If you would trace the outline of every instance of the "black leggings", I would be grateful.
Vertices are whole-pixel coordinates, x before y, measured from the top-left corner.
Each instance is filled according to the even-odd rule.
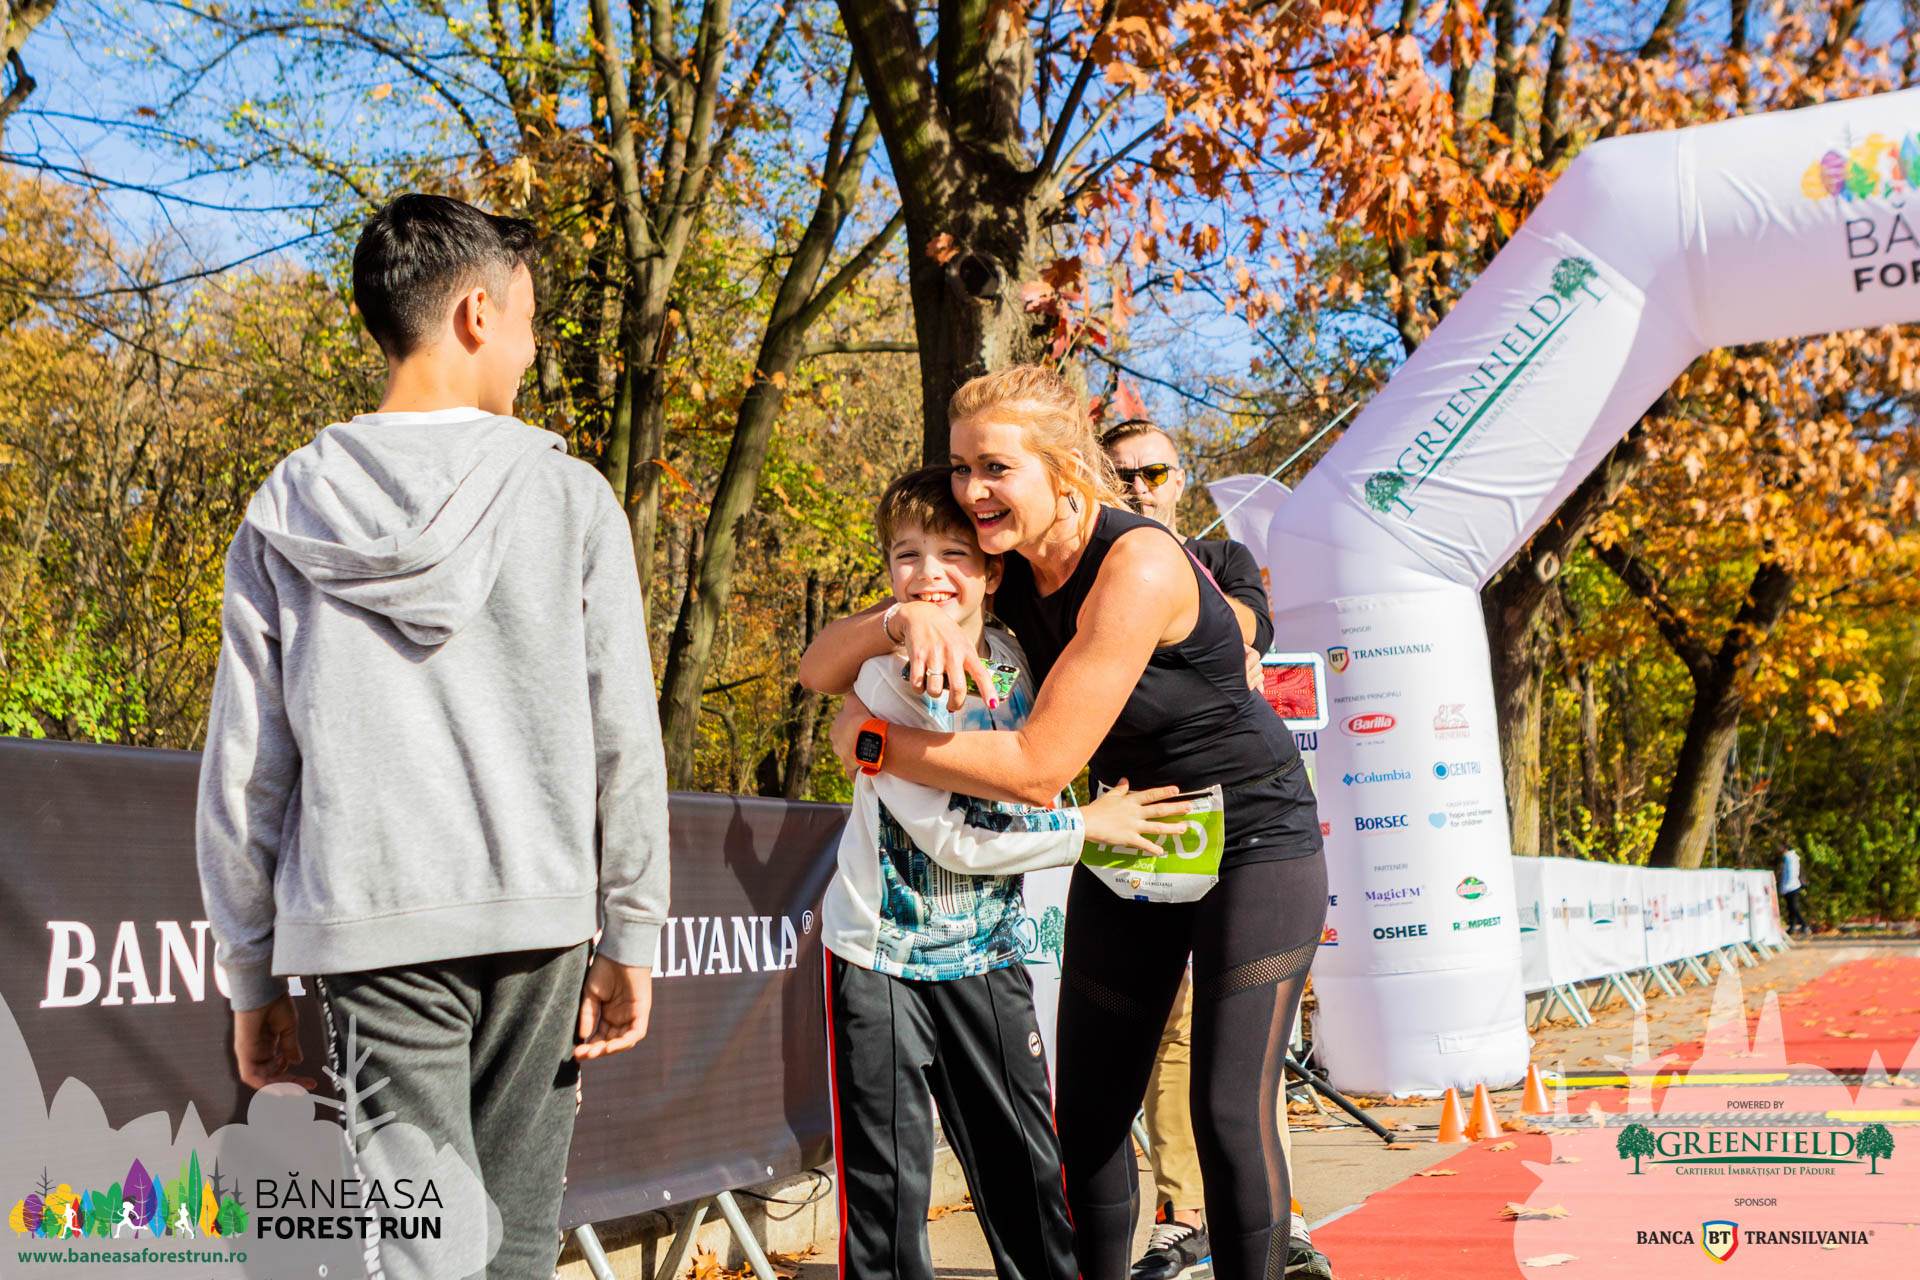
[[[1191,1105],[1216,1275],[1221,1280],[1277,1280],[1284,1270],[1289,1234],[1291,1189],[1279,1135],[1284,1065],[1293,1015],[1319,939],[1327,905],[1324,855],[1315,855],[1232,866],[1202,900],[1181,905],[1123,900],[1083,867],[1076,867],[1069,892],[1058,1025],[1058,1129],[1081,1276],[1086,1280],[1127,1280],[1137,1182],[1130,1132],[1190,952],[1194,969]]]

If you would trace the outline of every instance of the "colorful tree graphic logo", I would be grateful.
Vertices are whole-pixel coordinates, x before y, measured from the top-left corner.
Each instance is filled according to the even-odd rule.
[[[1378,472],[1369,477],[1364,486],[1364,498],[1369,507],[1383,514],[1390,512],[1396,504],[1411,512],[1413,508],[1401,496],[1408,478],[1397,472]]]
[[[1064,913],[1058,906],[1049,906],[1043,914],[1039,923],[1039,939],[1041,948],[1051,954],[1056,964],[1060,963],[1064,947]]]
[[[83,1237],[137,1238],[143,1231],[149,1235],[223,1237],[244,1235],[249,1224],[248,1214],[237,1195],[224,1194],[224,1181],[216,1168],[211,1178],[203,1177],[196,1151],[181,1168],[179,1177],[164,1183],[156,1181],[136,1158],[124,1179],[103,1190],[74,1191],[65,1183],[54,1185],[44,1170],[38,1189],[15,1203],[7,1221],[16,1234],[52,1238]]]

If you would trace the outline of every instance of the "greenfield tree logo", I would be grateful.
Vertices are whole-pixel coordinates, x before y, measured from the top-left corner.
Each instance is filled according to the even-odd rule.
[[[1397,472],[1378,472],[1369,477],[1364,486],[1364,497],[1369,507],[1383,514],[1389,513],[1396,504],[1405,508],[1410,513],[1414,508],[1400,496],[1407,483],[1407,477]]]
[[[1623,1158],[1631,1158],[1634,1162],[1633,1174],[1641,1174],[1640,1160],[1644,1157],[1650,1157],[1658,1153],[1656,1141],[1650,1130],[1643,1124],[1635,1123],[1625,1127],[1616,1141],[1616,1152]]]
[[[1892,1157],[1894,1144],[1890,1133],[1883,1124],[1874,1123],[1861,1130],[1855,1140],[1854,1149],[1857,1154],[1868,1157],[1870,1161],[1870,1174],[1878,1174],[1877,1159]]]
[[[1569,300],[1589,281],[1597,276],[1597,270],[1587,258],[1569,257],[1559,261],[1552,274],[1550,287],[1555,294],[1565,300]]]
[[[1058,906],[1049,906],[1043,914],[1039,923],[1039,940],[1042,950],[1051,953],[1056,964],[1061,962],[1064,945],[1064,913]]]

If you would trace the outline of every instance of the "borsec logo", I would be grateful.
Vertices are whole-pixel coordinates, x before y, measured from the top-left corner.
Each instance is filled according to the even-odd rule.
[[[1393,814],[1377,816],[1355,816],[1355,832],[1367,832],[1407,828],[1409,824],[1406,814]]]
[[[1728,1219],[1702,1222],[1701,1247],[1716,1263],[1724,1263],[1736,1252],[1739,1242],[1738,1224]]]
[[[1343,673],[1347,668],[1350,662],[1351,654],[1348,646],[1332,646],[1326,651],[1329,665],[1335,673]]]
[[[1351,736],[1363,739],[1375,738],[1392,731],[1398,722],[1392,714],[1383,712],[1356,714],[1342,723],[1343,730]]]

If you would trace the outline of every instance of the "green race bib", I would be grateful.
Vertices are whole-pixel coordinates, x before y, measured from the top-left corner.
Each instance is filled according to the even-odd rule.
[[[1157,856],[1091,841],[1085,842],[1081,862],[1119,896],[1133,900],[1159,902],[1186,902],[1198,900],[1217,882],[1224,843],[1224,809],[1222,789],[1217,785],[1204,791],[1188,793],[1173,798],[1191,803],[1192,809],[1178,820],[1186,823],[1181,833],[1150,838],[1165,852]]]

